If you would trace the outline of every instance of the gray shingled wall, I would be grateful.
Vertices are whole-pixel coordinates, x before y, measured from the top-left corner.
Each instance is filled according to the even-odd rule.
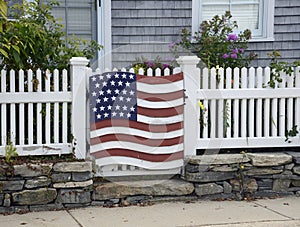
[[[192,4],[192,0],[156,0],[130,1],[112,0],[112,34],[113,60],[113,65],[118,66],[127,66],[138,57],[143,56],[152,59],[159,55],[164,59],[168,59],[171,57],[168,46],[169,43],[178,39],[178,34],[183,27],[191,28]],[[253,62],[253,66],[264,66],[268,65],[270,61],[266,54],[276,49],[280,51],[283,57],[282,60],[293,61],[300,58],[300,0],[276,0],[275,3],[274,35],[275,41],[269,42],[251,42],[248,49],[258,53],[259,59]]]
[[[112,31],[113,65],[117,67],[127,67],[139,57],[143,56],[149,59],[153,59],[158,55],[164,60],[169,60],[172,56],[167,45],[174,40],[178,39],[178,35],[182,28],[186,27],[190,28],[192,23],[191,17],[192,15],[192,0],[134,0],[128,1],[116,0],[112,0]]]
[[[258,53],[259,59],[252,63],[255,66],[266,66],[271,62],[267,56],[267,52],[271,52],[275,49],[280,51],[282,55],[282,60],[291,62],[295,60],[300,60],[300,0],[276,0],[275,3],[274,33],[275,41],[271,42],[264,42],[250,43],[249,49],[254,51]]]

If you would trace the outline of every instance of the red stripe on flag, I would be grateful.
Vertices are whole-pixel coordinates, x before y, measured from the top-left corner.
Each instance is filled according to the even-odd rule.
[[[172,92],[164,94],[152,94],[144,92],[138,91],[137,94],[137,98],[149,101],[154,101],[152,102],[159,101],[169,101],[178,99],[183,98],[183,90],[179,90],[181,91]]]
[[[170,146],[183,143],[183,136],[167,139],[151,139],[139,136],[130,135],[126,134],[110,134],[102,136],[91,138],[90,142],[92,146],[93,145],[112,141],[123,141],[135,143],[150,146],[156,147],[165,146]]]
[[[184,106],[182,104],[181,106],[168,108],[160,109],[154,109],[142,107],[138,107],[137,110],[139,115],[140,114],[145,116],[154,117],[169,117],[178,115],[183,114],[184,110]]]
[[[141,75],[136,75],[136,79],[138,82],[150,84],[166,84],[176,82],[182,80],[183,80],[183,73],[177,73],[179,74],[174,74],[170,76],[165,76],[153,77]]]
[[[170,124],[154,125],[138,122],[122,119],[115,119],[111,120],[106,120],[95,123],[92,123],[90,126],[91,131],[108,127],[125,127],[132,128],[155,133],[156,132],[169,132],[181,129],[183,128],[183,122],[181,122]]]
[[[178,160],[183,158],[183,151],[178,152],[170,154],[149,154],[126,149],[107,149],[109,150],[102,151],[98,151],[92,154],[96,159],[101,158],[114,156],[118,156],[134,158],[152,162],[164,162]]]

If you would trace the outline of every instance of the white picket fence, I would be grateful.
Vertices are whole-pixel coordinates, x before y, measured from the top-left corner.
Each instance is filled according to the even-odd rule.
[[[60,154],[70,153],[72,149],[71,143],[68,142],[68,137],[70,133],[68,126],[68,105],[72,100],[71,92],[68,90],[67,73],[65,69],[60,75],[57,69],[52,74],[48,71],[43,74],[41,70],[24,72],[23,70],[16,72],[12,70],[8,72],[2,69],[1,74],[1,86],[0,101],[1,109],[0,113],[1,123],[0,155],[5,155],[5,147],[8,143],[12,143],[17,149],[18,155],[37,155]]]
[[[276,83],[275,88],[271,88],[267,85],[270,80],[271,71],[269,67],[263,68],[221,69],[199,69],[195,66],[199,60],[195,57],[182,57],[178,60],[184,73],[186,94],[189,98],[186,107],[185,122],[186,141],[185,154],[196,154],[196,149],[207,150],[214,149],[251,148],[300,146],[300,135],[298,134],[294,137],[289,137],[286,142],[286,132],[297,126],[299,131],[300,125],[300,68],[296,68],[294,72],[291,76],[281,73],[282,83]]]
[[[184,155],[195,155],[197,149],[205,150],[216,149],[278,147],[300,147],[300,139],[299,134],[286,140],[286,131],[291,130],[296,124],[300,129],[300,77],[299,68],[290,76],[282,74],[283,82],[278,84],[275,88],[265,87],[270,78],[270,68],[264,68],[203,70],[197,69],[198,58],[193,56],[187,56],[178,58],[179,68],[174,69],[173,73],[183,71],[186,98],[184,113]],[[56,70],[45,74],[41,71],[1,71],[0,92],[0,155],[5,155],[6,144],[10,141],[17,149],[18,155],[35,155],[75,153],[78,158],[86,158],[89,154],[89,121],[87,112],[88,102],[88,79],[90,75],[102,73],[97,69],[94,73],[87,65],[89,60],[82,58],[72,58],[70,72],[64,71],[60,72]],[[137,167],[122,164],[103,167],[102,171],[114,175],[144,175],[145,171]],[[138,73],[150,76],[171,75],[169,68],[164,71],[150,69],[145,73],[141,68]],[[199,100],[204,108],[204,112],[198,105]],[[32,83],[33,79],[40,83]],[[199,121],[200,117],[202,121],[200,125]],[[150,171],[149,174],[157,174]],[[135,71],[131,68],[130,73]],[[165,170],[160,173],[167,173]]]

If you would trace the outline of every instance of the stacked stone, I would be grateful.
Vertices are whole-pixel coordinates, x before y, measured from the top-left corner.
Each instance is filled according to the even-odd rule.
[[[237,154],[219,154],[213,155],[191,156],[186,158],[185,175],[185,180],[194,183],[196,195],[200,197],[217,198],[237,198],[241,199],[245,196],[262,197],[280,195],[300,195],[300,153],[292,152],[286,153],[259,153]]]
[[[0,165],[0,212],[17,212],[43,210],[60,209],[67,207],[72,207],[88,205],[91,203],[91,193],[93,182],[92,162],[63,162],[54,164],[52,163],[29,164],[15,165],[9,170],[8,165]]]
[[[112,206],[122,206],[144,204],[151,202],[171,200],[178,201],[182,199],[193,199],[190,195],[194,192],[194,187],[192,183],[188,182],[178,179],[162,179],[160,180],[150,180],[128,181],[118,181],[112,182],[100,183],[96,185],[93,194],[93,205]]]

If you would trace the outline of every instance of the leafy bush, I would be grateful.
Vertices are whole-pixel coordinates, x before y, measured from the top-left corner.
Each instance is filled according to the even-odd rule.
[[[63,31],[63,26],[57,22],[51,12],[52,7],[59,4],[56,1],[50,0],[45,4],[40,4],[39,0],[32,2],[23,1],[23,4],[15,4],[12,10],[12,14],[16,20],[11,21],[5,20],[0,37],[0,57],[2,61],[0,65],[1,68],[5,67],[8,69],[23,69],[25,70],[30,69],[35,70],[39,68],[52,70],[56,68],[59,69],[66,68],[71,57],[78,56],[84,56],[89,59],[93,58],[97,50],[100,50],[102,47],[94,41],[89,42],[75,37],[68,40],[67,44],[64,38],[65,34]]]
[[[210,21],[203,21],[200,25],[199,30],[192,36],[190,31],[183,29],[180,34],[181,38],[180,41],[171,43],[169,46],[175,54],[177,53],[179,46],[196,54],[208,68],[217,67],[246,67],[256,56],[253,52],[246,56],[245,51],[248,47],[248,43],[251,37],[251,31],[247,29],[237,35],[233,31],[238,28],[237,21],[231,21],[232,15],[227,11],[224,15],[220,16],[216,15]]]

